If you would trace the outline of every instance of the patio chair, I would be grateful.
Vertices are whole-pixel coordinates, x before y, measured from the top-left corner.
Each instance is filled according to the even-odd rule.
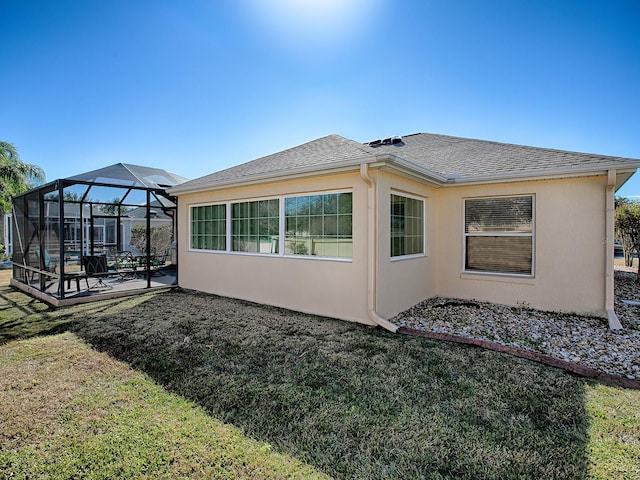
[[[102,254],[103,255],[92,255],[84,256],[82,260],[86,275],[89,277],[97,278],[97,283],[90,287],[89,290],[96,288],[114,288],[111,286],[106,284],[101,278],[116,274],[117,272],[108,268],[106,255]]]
[[[44,266],[44,270],[47,272],[55,273],[56,271],[57,265],[52,260],[51,256],[47,250],[44,250],[43,255]],[[39,262],[40,259],[40,249],[36,249],[35,252]]]
[[[117,270],[128,269],[133,269],[135,270],[138,265],[138,263],[135,259],[130,251],[120,251],[115,254],[114,266]]]
[[[159,268],[164,267],[169,257],[169,251],[165,250],[163,254],[158,254],[154,253],[151,257],[150,259],[152,268]]]
[[[149,268],[153,275],[165,275],[161,270],[166,264],[167,260],[169,257],[169,251],[167,250],[162,254],[152,253],[149,257]],[[146,257],[141,257],[141,266],[146,267],[147,263],[146,261]]]

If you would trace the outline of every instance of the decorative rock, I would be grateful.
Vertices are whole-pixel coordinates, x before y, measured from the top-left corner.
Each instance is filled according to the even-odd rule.
[[[623,327],[623,331],[610,331],[607,319],[554,312],[546,312],[473,301],[437,297],[421,303],[390,320],[394,323],[411,329],[458,335],[513,346],[545,354],[604,372],[633,380],[640,375],[640,306],[623,303],[623,299],[640,301],[640,285],[635,282],[635,275],[622,271],[615,271],[615,310]]]

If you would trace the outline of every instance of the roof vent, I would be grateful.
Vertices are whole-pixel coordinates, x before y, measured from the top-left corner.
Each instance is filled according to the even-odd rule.
[[[392,137],[388,137],[381,140],[379,139],[369,142],[367,143],[371,147],[378,147],[382,145],[398,145],[403,143],[402,137],[400,136],[394,136]]]

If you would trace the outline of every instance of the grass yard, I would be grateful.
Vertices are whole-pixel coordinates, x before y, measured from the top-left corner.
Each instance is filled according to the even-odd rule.
[[[0,437],[0,469],[16,478],[173,478],[318,478],[437,479],[581,478],[616,479],[640,478],[640,392],[605,386],[560,371],[490,351],[393,334],[356,325],[198,293],[174,291],[54,310],[8,287],[0,286],[0,389]]]

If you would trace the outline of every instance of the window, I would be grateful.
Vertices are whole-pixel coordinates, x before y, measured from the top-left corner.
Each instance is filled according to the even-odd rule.
[[[534,207],[533,196],[524,196],[466,199],[464,216],[465,228],[465,268],[467,271],[533,275],[533,215]]]
[[[312,255],[324,257],[334,257],[351,258],[353,253],[352,224],[352,193],[335,193],[327,194],[293,197],[285,198],[285,255]]]
[[[279,199],[274,199],[235,203],[231,204],[232,236],[232,251],[239,252],[266,253],[278,253],[279,225]]]
[[[191,207],[191,248],[205,250],[226,250],[226,205],[217,205],[197,206]]]
[[[425,201],[400,195],[392,194],[390,206],[391,231],[391,257],[424,254],[424,202]]]

